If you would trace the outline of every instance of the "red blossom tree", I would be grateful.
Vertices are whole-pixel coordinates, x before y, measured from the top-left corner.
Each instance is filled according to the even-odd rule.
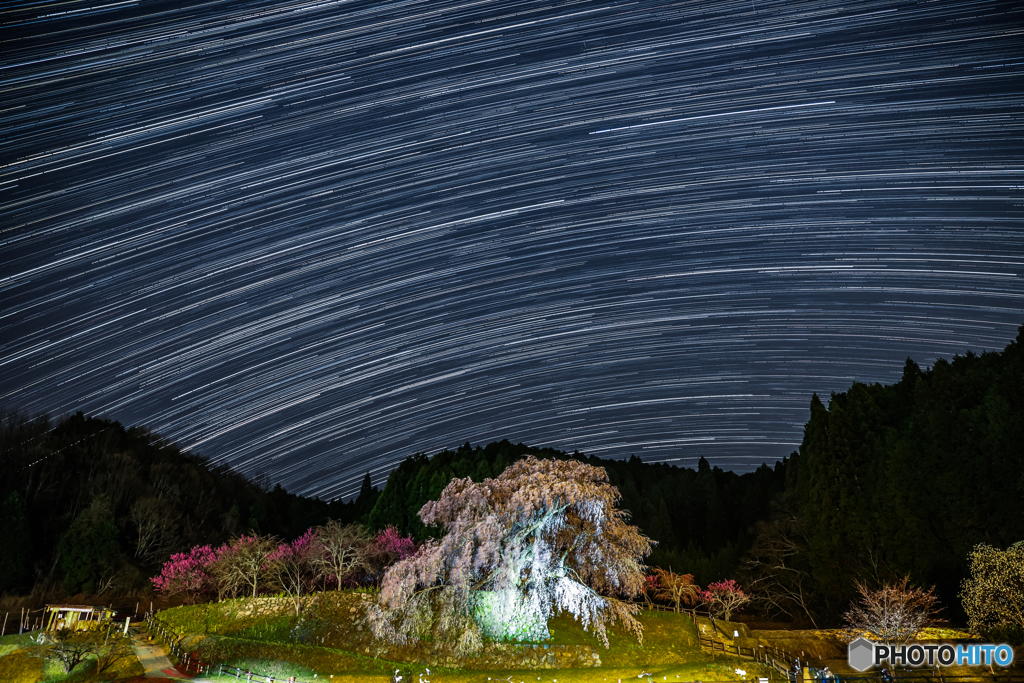
[[[734,612],[738,611],[751,600],[750,596],[746,595],[738,584],[732,579],[709,584],[706,589],[700,593],[700,598],[707,606],[712,615],[728,621]]]
[[[176,595],[183,595],[186,604],[193,604],[203,596],[215,590],[215,584],[210,568],[216,559],[216,554],[209,545],[193,547],[189,552],[172,555],[170,559],[164,563],[160,574],[150,579],[156,592],[166,599]]]
[[[394,561],[402,560],[412,555],[416,550],[416,545],[411,536],[402,536],[395,526],[388,526],[376,534],[375,543],[378,551],[394,558]]]
[[[641,640],[643,628],[634,617],[638,608],[615,597],[633,597],[644,589],[643,557],[649,553],[652,542],[625,521],[627,513],[614,508],[620,497],[604,470],[577,461],[538,460],[531,456],[510,466],[499,477],[475,484],[470,478],[452,480],[437,500],[426,503],[419,513],[425,524],[438,524],[446,531],[441,541],[428,541],[417,553],[393,565],[384,576],[379,603],[367,614],[375,635],[389,643],[404,643],[432,633],[436,642],[446,642],[462,653],[477,648],[484,638],[533,640],[547,637],[547,619],[557,611],[567,612],[595,632],[607,647],[606,625],[619,620]]]
[[[659,590],[659,577],[655,574],[651,574],[644,577],[644,583],[642,592],[642,596],[645,602],[649,606],[653,606],[652,596]]]

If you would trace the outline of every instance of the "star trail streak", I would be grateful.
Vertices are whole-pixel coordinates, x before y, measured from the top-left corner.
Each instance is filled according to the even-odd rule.
[[[785,456],[799,444],[812,392],[844,391],[852,381],[894,383],[908,354],[924,365],[956,353],[1002,349],[1024,321],[1024,8],[1013,3],[945,0],[609,1],[316,0],[92,3],[47,1],[4,4],[0,94],[0,405],[33,413],[81,411],[151,428],[242,473],[264,475],[295,493],[350,497],[368,470],[377,484],[411,453],[497,439],[692,466],[701,455],[724,468],[744,471]]]

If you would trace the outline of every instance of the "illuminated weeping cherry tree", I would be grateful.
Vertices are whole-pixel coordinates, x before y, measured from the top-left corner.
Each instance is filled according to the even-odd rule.
[[[437,501],[428,502],[418,513],[426,524],[438,524],[446,531],[443,539],[426,543],[418,553],[392,566],[384,576],[379,603],[367,615],[376,637],[393,644],[404,644],[429,635],[463,653],[478,648],[484,639],[532,641],[548,638],[547,620],[558,611],[569,613],[607,644],[606,625],[619,621],[642,642],[642,627],[635,617],[637,608],[618,599],[641,593],[644,581],[643,557],[650,552],[652,542],[625,521],[628,513],[614,508],[619,499],[618,490],[609,484],[605,470],[576,461],[538,460],[531,456],[514,463],[499,476],[477,484],[469,478],[452,480]]]

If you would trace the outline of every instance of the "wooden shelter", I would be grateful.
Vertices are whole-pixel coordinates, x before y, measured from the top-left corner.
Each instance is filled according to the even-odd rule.
[[[46,605],[46,631],[53,631],[63,629],[68,629],[77,631],[94,629],[111,622],[114,612],[111,608],[97,607],[86,605]]]

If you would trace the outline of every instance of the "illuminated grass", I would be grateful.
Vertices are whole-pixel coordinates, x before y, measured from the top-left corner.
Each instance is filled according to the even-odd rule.
[[[979,640],[977,636],[965,630],[949,627],[928,627],[923,629],[915,636],[914,641],[935,640]],[[844,642],[848,642],[854,638],[846,631],[842,629],[820,629],[816,631],[823,638],[832,638]],[[867,632],[857,634],[868,639],[874,638],[871,634]]]
[[[734,671],[737,667],[729,663],[715,663],[637,668],[566,669],[537,671],[524,670],[482,671],[455,671],[440,673],[429,667],[410,667],[412,676],[402,683],[469,683],[619,683],[668,683],[700,680],[705,683],[717,681],[736,681],[742,678]],[[313,679],[311,670],[301,667],[290,667],[279,664],[273,676],[296,676],[297,680],[331,683],[385,683],[390,680],[390,675],[355,672],[316,672],[317,678]],[[270,672],[274,663],[269,660],[251,660],[252,670],[260,672]],[[203,675],[202,678],[222,683],[245,679],[244,673],[237,679],[232,675],[217,676],[215,671],[210,675]],[[748,680],[757,670],[741,664],[738,668],[746,670]]]
[[[353,590],[327,595],[332,604],[327,646],[300,645],[291,641],[291,629],[297,621],[283,598],[278,609],[273,599],[263,599],[263,616],[255,616],[243,600],[174,608],[158,615],[176,632],[190,634],[183,644],[207,661],[227,664],[277,678],[345,683],[388,681],[395,668],[410,672],[404,683],[496,683],[511,679],[512,683],[622,683],[739,680],[736,668],[745,671],[747,679],[755,675],[767,676],[769,671],[753,662],[732,656],[712,656],[697,648],[696,628],[687,615],[659,612],[643,612],[638,617],[644,626],[644,641],[641,646],[634,637],[610,627],[608,649],[570,617],[562,615],[551,620],[549,647],[589,645],[601,656],[601,668],[458,670],[373,657],[370,636],[361,623],[361,609],[367,598]],[[205,677],[217,681],[235,681],[235,675],[218,676],[216,670]]]
[[[99,675],[95,674],[95,660],[89,660],[78,665],[72,673],[66,675],[58,663],[31,656],[24,649],[32,644],[30,639],[34,634],[27,633],[0,637],[0,680],[4,683],[90,683],[123,679],[143,674],[144,670],[138,659],[133,656],[122,661],[119,667]]]
[[[23,651],[9,651],[0,656],[0,680],[12,683],[34,683],[43,676],[44,664],[42,660],[31,657]]]

